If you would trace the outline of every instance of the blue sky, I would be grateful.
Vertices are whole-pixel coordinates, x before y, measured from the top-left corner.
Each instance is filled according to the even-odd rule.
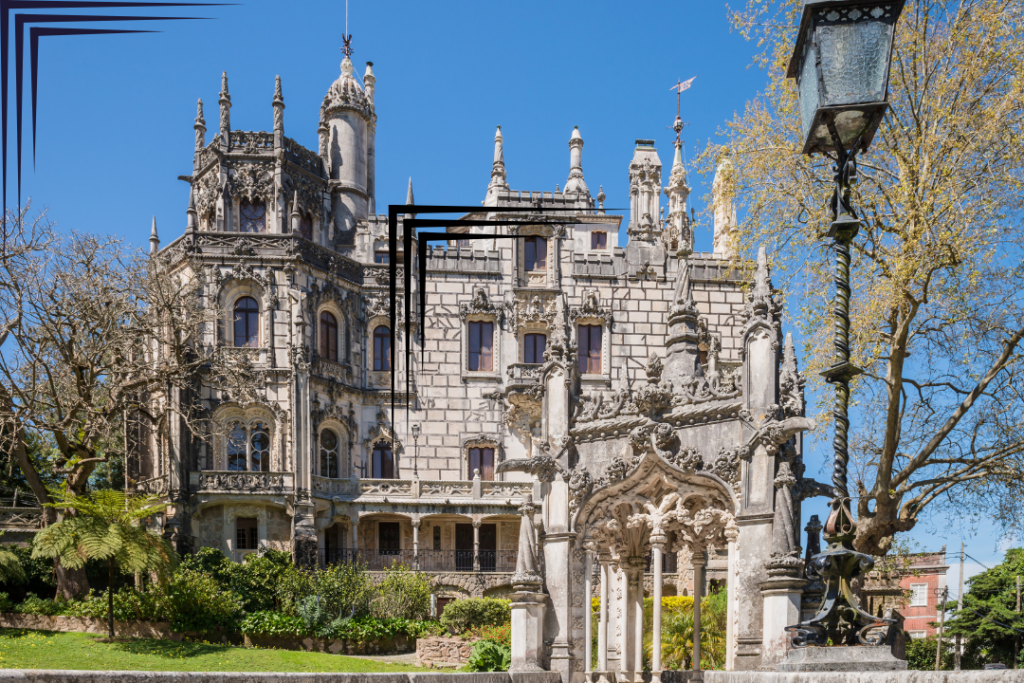
[[[593,193],[603,184],[608,208],[628,206],[628,166],[635,138],[655,138],[666,172],[671,163],[676,80],[699,77],[681,99],[688,158],[765,83],[764,73],[749,65],[755,48],[729,29],[725,3],[706,0],[630,3],[596,2],[412,2],[351,0],[348,16],[358,74],[372,60],[377,81],[377,208],[383,214],[389,203],[404,203],[408,177],[413,178],[417,203],[474,204],[483,199],[489,179],[495,125],[502,125],[509,182],[513,189],[551,191],[569,176],[569,134],[577,124],[585,141],[583,172]],[[158,29],[162,33],[121,36],[47,37],[41,39],[37,166],[32,170],[30,138],[26,134],[23,193],[63,228],[120,235],[144,247],[154,214],[165,244],[184,230],[188,186],[175,178],[191,172],[195,99],[204,98],[209,140],[218,126],[217,101],[221,70],[229,72],[233,129],[270,130],[274,76],[283,77],[286,134],[315,150],[319,103],[339,71],[341,37],[346,26],[344,1],[248,1],[238,6],[144,12],[152,15],[203,16],[212,20],[140,23],[112,27]],[[966,534],[969,554],[990,565],[999,561],[1003,547],[990,524],[971,532],[942,517],[920,525],[911,535],[922,549],[955,548]],[[694,205],[700,210],[707,179],[690,174]],[[697,232],[697,249],[710,251],[711,233],[705,224]],[[815,474],[824,462],[820,446],[808,456],[809,471]],[[826,514],[824,499],[805,503],[804,514]],[[15,197],[13,174],[9,172],[8,197]],[[12,122],[10,167],[14,169]]]

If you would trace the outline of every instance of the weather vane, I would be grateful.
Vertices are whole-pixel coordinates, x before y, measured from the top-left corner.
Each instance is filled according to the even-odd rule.
[[[677,143],[684,125],[680,116],[681,98],[681,93],[690,88],[697,75],[684,82],[678,79],[676,84],[669,88],[677,91],[677,115],[674,124],[672,128],[676,131]]]
[[[343,46],[341,50],[346,57],[350,57],[353,52],[351,45],[352,36],[349,32],[348,19],[348,0],[346,0],[345,7],[345,33],[342,34]]]

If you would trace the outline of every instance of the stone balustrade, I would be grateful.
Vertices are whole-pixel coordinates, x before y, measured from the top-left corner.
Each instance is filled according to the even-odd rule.
[[[6,530],[33,531],[42,528],[43,524],[42,508],[38,507],[0,507],[0,529]]]
[[[228,471],[202,471],[190,473],[190,487],[194,492],[213,493],[237,493],[279,495],[290,493],[294,491],[294,474],[286,472],[250,472]]]

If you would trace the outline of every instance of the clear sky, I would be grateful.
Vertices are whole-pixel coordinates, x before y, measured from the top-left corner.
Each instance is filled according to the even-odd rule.
[[[635,138],[655,138],[667,177],[671,161],[676,98],[670,87],[679,79],[698,78],[681,99],[688,158],[764,85],[765,75],[750,63],[755,48],[729,29],[725,3],[709,0],[673,0],[661,2],[413,2],[350,0],[349,25],[358,75],[371,60],[377,80],[376,197],[379,214],[391,203],[404,203],[408,178],[412,176],[417,203],[474,204],[482,200],[489,180],[495,125],[502,125],[508,181],[513,189],[551,191],[569,176],[569,134],[577,124],[585,141],[583,172],[593,194],[603,184],[607,208],[628,206],[628,166]],[[196,98],[204,99],[209,141],[218,126],[217,100],[221,70],[229,73],[233,129],[270,130],[274,75],[283,77],[286,135],[316,150],[319,103],[338,73],[345,22],[345,0],[249,0],[238,6],[133,12],[148,15],[213,17],[207,21],[131,22],[103,28],[156,29],[162,33],[112,36],[50,37],[41,38],[37,165],[33,171],[30,138],[26,132],[23,193],[63,228],[122,235],[134,245],[145,246],[154,214],[165,244],[184,230],[188,188],[176,176],[191,173]],[[999,561],[998,538],[990,524],[971,532],[942,517],[920,526],[912,535],[922,549],[955,548],[966,533],[969,553],[989,565]],[[824,470],[826,438],[808,456],[808,471],[827,480]],[[693,204],[700,210],[710,179],[690,174]],[[10,126],[9,205],[14,199],[13,121]],[[710,250],[711,234],[706,223],[697,230],[697,249]],[[804,504],[804,515],[827,512],[824,499]]]

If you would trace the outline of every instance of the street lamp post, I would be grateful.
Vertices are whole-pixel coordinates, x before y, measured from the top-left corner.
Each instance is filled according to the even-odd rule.
[[[857,525],[850,510],[847,478],[850,380],[862,371],[850,362],[849,329],[850,283],[850,246],[862,226],[849,196],[856,174],[856,154],[867,149],[888,107],[887,92],[895,26],[904,2],[866,2],[862,0],[805,0],[798,37],[786,76],[797,80],[804,154],[822,153],[835,161],[834,192],[831,200],[832,222],[829,234],[836,253],[834,316],[835,320],[835,363],[822,374],[835,388],[833,451],[834,461],[832,480],[835,493],[823,534],[830,546],[812,558],[807,572],[819,575],[827,586],[817,614],[808,620],[787,628],[795,648],[811,645],[880,645],[892,620],[875,617],[861,610],[851,592],[851,580],[874,566],[871,556],[852,550]]]
[[[411,428],[414,444],[413,454],[414,456],[414,478],[418,479],[418,437],[420,433],[420,427],[418,423],[414,423]]]

